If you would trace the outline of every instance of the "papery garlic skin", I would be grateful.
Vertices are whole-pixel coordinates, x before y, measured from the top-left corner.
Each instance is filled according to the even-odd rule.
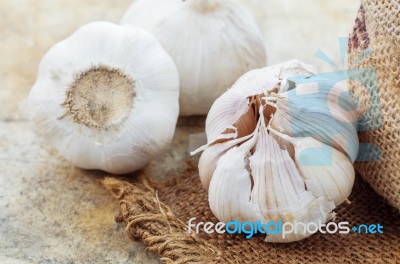
[[[151,34],[128,25],[123,26],[105,22],[93,22],[80,28],[68,38],[58,43],[49,50],[40,63],[38,77],[29,95],[30,117],[38,133],[59,150],[62,155],[76,166],[86,169],[100,169],[111,173],[122,174],[131,172],[142,167],[161,152],[172,140],[179,111],[179,80],[177,70],[172,59]]]
[[[186,116],[200,114],[207,114],[214,101],[224,92],[243,74],[249,70],[265,66],[266,62],[266,53],[263,38],[252,16],[234,1],[228,0],[136,0],[122,19],[121,23],[134,25],[151,31],[174,60],[177,66],[180,77],[180,114]]]
[[[206,121],[206,131],[208,144],[199,149],[204,151],[199,162],[199,173],[203,186],[208,189],[210,207],[217,218],[221,221],[227,222],[236,220],[254,222],[260,220],[264,223],[274,221],[312,223],[325,223],[334,217],[333,209],[347,199],[350,194],[354,181],[353,159],[358,150],[358,141],[354,113],[350,111],[340,111],[339,106],[331,103],[331,95],[337,85],[315,75],[311,67],[298,61],[291,61],[275,66],[251,71],[240,78],[231,89],[218,98],[212,107]],[[267,235],[266,242],[290,242],[303,239],[311,235],[304,229],[290,234],[284,238],[280,235]],[[341,106],[350,107],[352,103],[350,98],[339,94],[344,101]],[[319,90],[316,86],[306,84],[319,83]],[[304,78],[291,78],[296,75]],[[344,137],[337,137],[338,132]]]
[[[312,66],[296,60],[293,60],[265,68],[252,70],[240,77],[232,87],[215,101],[207,116],[206,123],[206,132],[208,144],[218,139],[227,127],[231,126],[244,114],[248,111],[248,97],[270,91],[275,88],[276,84],[281,80],[282,84],[279,88],[279,92],[282,93],[286,91],[286,85],[287,77],[292,76],[297,76],[313,74],[314,70]]]

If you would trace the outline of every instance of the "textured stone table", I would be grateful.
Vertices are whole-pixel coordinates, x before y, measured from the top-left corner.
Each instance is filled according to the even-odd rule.
[[[86,171],[75,168],[61,157],[57,152],[35,136],[27,119],[27,95],[36,78],[38,63],[46,51],[56,42],[68,36],[81,25],[91,21],[102,20],[118,22],[131,1],[127,0],[105,1],[81,0],[40,0],[8,0],[0,2],[0,75],[1,79],[0,98],[0,263],[95,263],[160,263],[157,256],[147,252],[142,244],[128,240],[122,227],[114,223],[113,219],[117,204],[100,184],[100,180],[108,174],[96,171]],[[337,37],[347,35],[353,22],[358,5],[357,0],[322,1],[316,0],[240,0],[254,14],[265,36],[269,60],[268,64],[273,64],[286,60],[296,58],[315,64],[319,69],[332,70],[329,65],[320,62],[313,56],[318,49],[324,50],[340,67],[340,60]],[[173,147],[146,168],[144,173],[163,179],[182,170],[184,165],[179,162],[187,157],[189,134],[202,132],[201,121],[181,120],[175,137]]]

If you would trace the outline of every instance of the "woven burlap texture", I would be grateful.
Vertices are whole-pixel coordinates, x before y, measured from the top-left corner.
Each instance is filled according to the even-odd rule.
[[[400,221],[396,211],[381,198],[361,179],[357,178],[353,192],[350,197],[351,203],[343,205],[335,210],[337,214],[336,221],[349,221],[350,226],[365,223],[379,223],[384,226],[384,234],[357,234],[353,232],[345,235],[337,234],[325,235],[318,233],[302,241],[288,244],[271,244],[263,241],[263,236],[259,235],[247,240],[242,235],[216,234],[188,234],[187,227],[188,219],[196,217],[195,223],[209,221],[218,222],[209,208],[207,192],[202,188],[196,167],[192,165],[180,179],[175,182],[166,184],[152,183],[144,177],[140,177],[133,182],[110,178],[104,179],[104,184],[120,202],[119,212],[116,217],[116,221],[124,224],[130,238],[144,242],[150,250],[159,254],[164,263],[362,263],[400,263]]]
[[[394,206],[400,209],[400,89],[400,0],[363,0],[349,42],[349,69],[374,69],[377,77],[368,70],[358,76],[359,81],[351,83],[350,88],[359,102],[359,109],[365,116],[364,125],[372,130],[359,133],[360,142],[375,144],[381,151],[381,158],[377,161],[368,161],[356,162],[355,166],[362,176],[374,189]],[[375,89],[375,82],[377,78],[378,89]]]

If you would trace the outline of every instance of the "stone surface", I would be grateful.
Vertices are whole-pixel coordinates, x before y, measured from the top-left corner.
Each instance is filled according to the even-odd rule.
[[[98,20],[118,22],[131,0],[102,1],[54,0],[8,0],[0,2],[0,77],[2,81],[0,90],[0,263],[95,263],[159,263],[158,257],[147,252],[142,244],[129,240],[120,226],[114,223],[113,219],[117,204],[101,186],[99,181],[108,174],[97,171],[85,171],[74,167],[58,155],[56,151],[35,136],[27,119],[27,95],[35,80],[40,59],[53,44],[67,37],[82,24]],[[269,60],[267,64],[274,64],[286,60],[296,58],[315,64],[322,70],[333,70],[330,66],[317,60],[314,55],[319,48],[327,53],[340,68],[340,60],[337,37],[347,36],[356,14],[359,0],[320,1],[316,0],[286,0],[282,1],[264,0],[240,0],[255,16],[265,36]],[[144,173],[164,180],[184,169],[183,160],[188,157],[189,144],[193,144],[193,134],[203,131],[202,125],[204,120],[181,119],[172,148],[144,169]]]
[[[152,254],[147,253],[143,245],[129,240],[121,226],[114,224],[113,218],[117,204],[101,186],[100,181],[106,174],[98,171],[83,171],[72,166],[54,151],[39,141],[31,131],[28,122],[0,122],[0,143],[1,147],[0,158],[0,214],[0,256],[12,259],[24,260],[33,263],[63,263],[74,262],[97,263],[133,263],[137,262],[158,263],[157,258]]]

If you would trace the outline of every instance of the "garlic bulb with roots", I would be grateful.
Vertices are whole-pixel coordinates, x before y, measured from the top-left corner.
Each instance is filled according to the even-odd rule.
[[[236,220],[254,222],[260,221],[266,223],[271,221],[312,223],[325,223],[334,217],[333,209],[347,199],[351,192],[355,176],[352,164],[358,152],[358,141],[356,129],[357,115],[347,90],[332,81],[314,74],[312,67],[298,61],[291,61],[275,66],[251,71],[240,78],[233,87],[216,100],[209,113],[206,123],[207,145],[194,152],[203,151],[199,161],[199,173],[203,186],[208,189],[210,207],[217,218],[221,221],[227,222]],[[267,234],[266,242],[288,242],[300,240],[311,235],[310,231],[304,228],[291,233],[284,238],[279,234]]]
[[[180,114],[185,116],[200,114],[207,114],[213,102],[224,92],[243,74],[252,69],[266,66],[266,53],[262,36],[252,16],[233,0],[136,0],[123,17],[121,24],[129,24],[149,30],[153,33],[176,63],[180,77]]]
[[[120,174],[131,172],[142,167],[164,149],[172,141],[179,112],[179,79],[177,70],[171,58],[151,34],[128,25],[123,26],[105,22],[94,22],[80,28],[68,38],[60,42],[50,49],[41,61],[37,80],[32,89],[29,96],[30,117],[39,133],[51,144],[57,148],[62,155],[76,166],[87,169],[100,169],[108,172]]]

